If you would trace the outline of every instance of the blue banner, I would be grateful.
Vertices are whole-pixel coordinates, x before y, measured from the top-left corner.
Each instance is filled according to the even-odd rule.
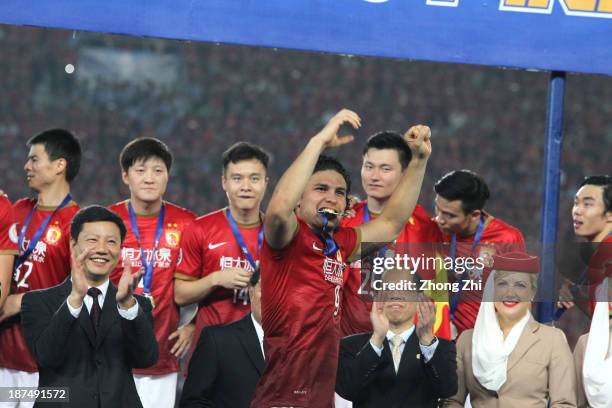
[[[612,74],[612,0],[128,0],[1,0],[0,5],[0,23],[64,28],[112,33],[332,52],[339,53],[550,70]]]

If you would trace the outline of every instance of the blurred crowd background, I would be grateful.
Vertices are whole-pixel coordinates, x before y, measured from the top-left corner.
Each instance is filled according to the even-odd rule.
[[[137,136],[154,136],[166,141],[176,155],[167,199],[201,214],[225,205],[226,199],[220,185],[220,155],[230,144],[245,139],[266,147],[273,155],[271,187],[308,140],[336,111],[345,106],[361,114],[364,126],[356,142],[333,153],[342,159],[353,175],[356,194],[362,195],[359,177],[362,144],[371,133],[385,129],[405,130],[411,124],[424,123],[432,127],[435,146],[420,201],[430,212],[433,208],[433,182],[452,169],[469,168],[483,175],[493,194],[487,207],[490,212],[519,227],[530,242],[539,240],[548,73],[474,66],[333,55],[317,53],[155,39],[0,25],[0,187],[13,199],[29,194],[22,169],[26,156],[25,141],[34,134],[51,126],[71,129],[81,138],[85,154],[81,171],[73,186],[74,197],[83,205],[92,203],[109,204],[127,197],[127,190],[121,183],[118,155],[123,145]],[[559,220],[559,239],[573,240],[570,211],[577,184],[586,175],[610,172],[612,144],[612,78],[603,76],[568,75]]]

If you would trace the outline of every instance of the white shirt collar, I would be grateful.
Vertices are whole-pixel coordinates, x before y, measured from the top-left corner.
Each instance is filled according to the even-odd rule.
[[[107,279],[107,280],[98,286],[95,286],[101,291],[101,295],[98,296],[102,298],[102,299],[105,298],[110,282],[110,279]],[[94,287],[89,285],[88,284],[88,289],[92,287]],[[72,282],[72,278],[70,277],[71,282]],[[90,295],[85,295],[88,296]]]
[[[110,282],[110,281],[108,278],[105,282],[98,286],[95,286],[101,291],[101,295],[99,295],[103,298],[105,298]],[[88,286],[88,289],[92,287],[93,286]]]
[[[255,328],[256,333],[258,337],[259,342],[262,343],[263,341],[264,336],[264,332],[262,326],[257,322],[252,313],[250,315]]]
[[[413,324],[409,329],[401,333],[400,334],[405,344],[406,342],[407,344],[408,339],[412,334],[415,330],[415,326]],[[386,337],[389,342],[391,341],[391,340],[396,334],[390,330],[387,333]]]

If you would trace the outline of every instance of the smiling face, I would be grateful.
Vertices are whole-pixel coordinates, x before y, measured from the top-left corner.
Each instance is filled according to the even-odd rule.
[[[123,182],[129,187],[132,198],[147,204],[159,202],[166,190],[168,181],[168,170],[163,160],[157,157],[152,157],[145,160],[138,160],[128,168],[127,172],[123,171],[122,176]]]
[[[237,162],[229,162],[222,177],[222,185],[223,189],[226,193],[230,206],[238,210],[248,211],[259,208],[267,187],[268,179],[266,175],[266,170],[263,164],[257,159],[250,159]]]
[[[27,160],[24,167],[29,188],[36,192],[41,192],[45,187],[54,184],[59,177],[64,177],[62,172],[66,169],[66,160],[61,158],[56,160],[50,160],[49,156],[43,144],[33,144],[30,148]]]
[[[85,260],[85,272],[88,280],[94,282],[98,282],[106,280],[117,264],[119,257],[121,246],[121,234],[119,228],[114,222],[107,221],[85,222],[78,236],[77,241],[71,240],[72,247],[77,257],[85,251],[89,252]]]
[[[603,197],[603,186],[587,185],[580,188],[576,194],[572,211],[572,215],[574,231],[577,236],[591,240],[599,236],[604,236],[612,231],[612,212],[606,212]]]
[[[413,322],[417,307],[418,293],[416,290],[387,290],[379,292],[380,300],[384,302],[384,311],[385,315],[389,320],[390,325],[396,327],[412,323]],[[406,270],[391,269],[383,274],[382,281],[385,283],[393,283],[398,284],[404,282],[414,282],[418,284],[414,275]]]
[[[508,271],[496,271],[494,278],[494,297],[495,301],[494,303],[497,313],[507,321],[517,321],[524,317],[527,312],[531,309],[531,303],[535,293],[535,280],[538,275],[529,273]]]
[[[347,186],[346,182],[342,175],[336,171],[332,170],[322,170],[313,174],[309,180],[303,193],[297,209],[297,214],[301,218],[311,227],[321,227],[322,223],[321,218],[318,213],[321,209],[330,210],[339,215],[329,221],[329,226],[333,228],[337,227],[346,208]]]
[[[368,197],[371,197],[380,200],[385,200],[389,198],[401,180],[402,170],[398,152],[393,149],[382,149],[370,148],[363,157],[363,161],[361,171],[362,186]]]

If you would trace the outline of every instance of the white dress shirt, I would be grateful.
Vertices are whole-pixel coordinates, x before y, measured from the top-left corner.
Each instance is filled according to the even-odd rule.
[[[128,320],[132,320],[136,318],[139,308],[138,302],[136,300],[135,305],[125,310],[120,308],[118,304],[117,305],[118,311],[120,316]],[[98,302],[102,310],[105,298],[109,285],[110,281],[107,279],[106,281],[97,287],[102,293],[98,296]],[[72,307],[70,303],[67,298],[66,302],[68,307],[71,314],[74,318],[78,318],[82,309],[83,304],[77,308]],[[83,300],[88,312],[90,313],[93,303],[93,299],[90,295],[86,294]]]
[[[262,356],[264,356],[264,361],[265,359],[265,354],[264,350],[263,345],[264,334],[262,326],[256,321],[252,313],[250,315],[255,328],[256,333],[259,341],[260,347],[262,351]]]
[[[437,337],[432,344],[428,346],[422,345],[419,341],[419,346],[425,362],[428,362],[433,356],[439,342],[438,342]],[[406,344],[409,338],[415,331],[415,326],[413,325],[412,327],[405,331],[399,334],[404,340],[400,347],[400,353],[403,353]],[[373,344],[370,339],[370,345],[380,358],[382,353],[384,346],[379,348]],[[389,330],[385,336],[390,344],[391,340],[396,334]]]

